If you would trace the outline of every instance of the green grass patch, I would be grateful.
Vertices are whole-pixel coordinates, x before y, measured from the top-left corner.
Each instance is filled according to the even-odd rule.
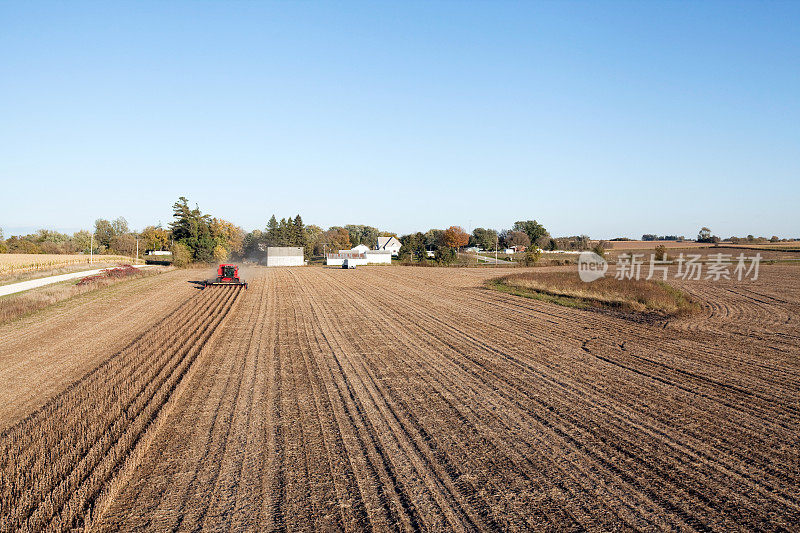
[[[487,287],[497,291],[522,297],[529,298],[574,308],[585,308],[590,307],[590,302],[577,298],[571,297],[517,287],[507,284],[500,278],[487,282]]]
[[[581,282],[577,272],[526,272],[504,276],[488,281],[485,285],[491,289],[506,293],[574,308],[602,308],[631,313],[665,316],[678,316],[694,314],[700,310],[700,305],[693,301],[686,293],[661,281],[635,280],[617,280],[613,278],[605,278],[589,283]]]

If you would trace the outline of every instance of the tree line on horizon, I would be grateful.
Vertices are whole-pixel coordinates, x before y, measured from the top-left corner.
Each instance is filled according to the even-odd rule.
[[[132,231],[123,216],[112,220],[96,219],[92,232],[81,230],[70,235],[44,229],[28,235],[5,238],[0,227],[0,253],[53,254],[101,254],[133,256],[138,248],[140,254],[153,250],[170,250],[176,264],[223,262],[229,259],[261,260],[267,247],[280,246],[302,247],[307,258],[354,247],[362,244],[374,249],[380,236],[394,236],[401,242],[400,255],[401,260],[433,261],[439,263],[450,263],[456,259],[458,250],[469,246],[487,251],[508,248],[544,250],[594,250],[601,254],[608,245],[603,241],[592,243],[587,235],[552,237],[545,227],[535,220],[517,221],[508,229],[500,230],[478,227],[468,234],[459,226],[401,235],[367,225],[351,224],[330,227],[326,230],[316,225],[305,225],[300,214],[278,220],[273,213],[264,228],[246,232],[235,224],[202,212],[198,206],[190,207],[187,198],[182,196],[173,205],[173,219],[166,229],[161,224],[148,226],[139,232]],[[769,239],[749,235],[743,238],[731,237],[726,241],[736,243],[761,243],[787,241],[774,236]],[[698,233],[697,242],[717,243],[722,240],[704,226]],[[643,234],[643,241],[680,240],[685,238],[669,235]],[[624,236],[611,240],[630,240]]]

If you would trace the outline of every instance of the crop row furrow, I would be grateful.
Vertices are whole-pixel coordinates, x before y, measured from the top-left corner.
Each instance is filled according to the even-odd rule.
[[[205,307],[190,320],[194,328],[190,335],[177,339],[171,333],[180,331],[185,314],[177,311],[161,331],[164,335],[160,344],[140,345],[153,338],[146,335],[133,345],[99,367],[48,405],[38,414],[30,417],[2,436],[12,442],[3,449],[12,450],[15,442],[24,445],[22,453],[13,455],[18,461],[6,462],[2,474],[5,481],[1,485],[4,492],[3,523],[12,529],[51,530],[58,531],[78,525],[90,515],[93,504],[155,418],[216,326],[222,320],[235,299],[235,293],[198,298]],[[15,438],[23,432],[34,433],[33,438]],[[196,302],[190,301],[187,307],[195,310]]]

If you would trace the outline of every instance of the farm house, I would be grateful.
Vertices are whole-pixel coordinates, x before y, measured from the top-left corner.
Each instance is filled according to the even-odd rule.
[[[305,265],[303,247],[268,247],[266,250],[266,266],[270,267],[277,266],[301,266]]]
[[[392,256],[397,256],[399,253],[401,246],[402,246],[398,239],[392,236],[386,237],[380,236],[377,240],[377,250],[384,251],[389,251]]]

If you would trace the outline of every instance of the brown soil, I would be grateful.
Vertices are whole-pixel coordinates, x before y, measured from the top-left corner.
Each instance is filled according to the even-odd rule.
[[[249,290],[231,299],[229,289],[204,291],[181,306],[157,329],[116,354],[45,407],[0,436],[1,523],[58,529],[81,525],[93,508],[93,530],[391,530],[610,530],[614,529],[759,530],[795,529],[800,520],[800,325],[800,269],[787,265],[767,265],[756,282],[682,282],[680,287],[703,302],[702,315],[652,324],[550,304],[483,289],[484,280],[502,273],[492,269],[361,268],[355,271],[315,268],[252,270]]]
[[[154,276],[125,281],[105,288],[84,293],[69,285],[70,291],[80,293],[67,300],[0,326],[0,381],[3,385],[0,395],[0,431],[36,409],[132,340],[147,331],[198,291],[187,281],[198,279],[198,272],[174,271]],[[52,293],[53,288],[41,288],[24,294],[29,297],[38,292]],[[64,288],[56,287],[57,292],[63,292]]]

